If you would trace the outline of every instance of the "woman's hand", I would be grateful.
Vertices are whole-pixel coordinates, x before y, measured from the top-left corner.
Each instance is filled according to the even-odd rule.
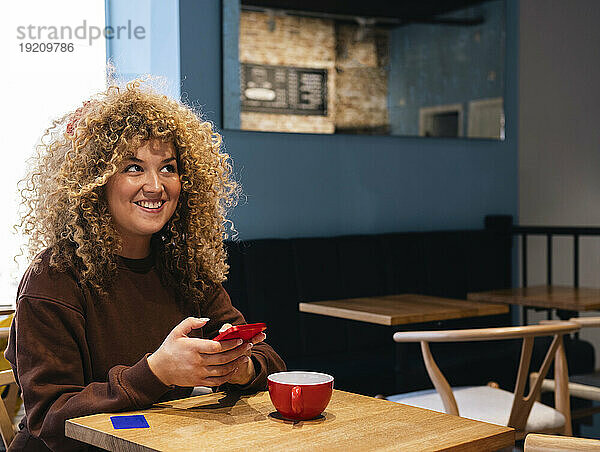
[[[189,386],[218,386],[227,382],[242,384],[249,382],[254,376],[254,367],[249,357],[251,353],[251,348],[254,343],[259,342],[262,333],[254,337],[251,343],[243,343],[241,339],[235,339],[218,342],[199,338],[187,337],[190,332],[205,325],[209,319],[203,319],[188,317],[175,327],[169,334],[158,349],[148,357],[148,364],[153,373],[166,385]]]
[[[249,360],[241,364],[238,368],[233,374],[228,382],[235,384],[244,385],[249,383],[255,378],[256,374],[253,362],[250,358]],[[262,332],[253,337],[247,344],[253,345],[266,339],[266,334]],[[219,334],[225,331],[233,325],[226,323],[219,329]]]

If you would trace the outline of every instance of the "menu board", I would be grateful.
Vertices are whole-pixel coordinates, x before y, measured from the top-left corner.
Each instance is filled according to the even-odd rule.
[[[241,111],[302,115],[327,115],[327,69],[302,68],[285,66],[275,66],[241,63],[240,68],[241,96]]]

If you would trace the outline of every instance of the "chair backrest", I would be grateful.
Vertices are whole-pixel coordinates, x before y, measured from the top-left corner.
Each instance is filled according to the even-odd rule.
[[[566,433],[570,435],[570,412],[568,388],[568,375],[566,358],[563,341],[563,335],[579,330],[580,326],[573,322],[562,322],[544,325],[456,330],[420,331],[396,332],[393,337],[395,342],[419,342],[428,374],[441,398],[447,414],[459,415],[458,407],[450,385],[440,370],[435,361],[429,347],[429,342],[455,342],[522,339],[522,345],[520,361],[514,392],[513,404],[507,425],[523,432],[534,402],[540,393],[542,383],[553,361],[555,361],[554,371],[557,388],[555,393],[556,401],[556,409],[564,415],[567,423]],[[538,377],[532,385],[527,396],[523,396],[528,376],[535,337],[552,336],[553,338],[542,364],[538,372]]]
[[[563,451],[600,451],[600,440],[594,439],[580,438],[568,436],[560,436],[540,434],[527,434],[524,445],[524,452],[540,452]]]
[[[589,317],[572,317],[567,321],[578,324],[581,328],[594,327],[600,327],[600,316],[593,316]],[[544,325],[550,325],[559,323],[564,321],[556,319],[551,319],[549,320],[543,320],[539,321],[539,324]]]
[[[569,322],[573,322],[579,324],[582,328],[587,327],[600,327],[600,317],[598,316],[594,316],[592,317],[577,317],[569,319]]]
[[[7,407],[3,399],[0,405],[0,434],[2,437],[4,444],[7,450],[15,435],[11,414],[13,413],[14,407]],[[14,385],[15,383],[14,375],[12,370],[0,371],[0,386],[10,385]]]

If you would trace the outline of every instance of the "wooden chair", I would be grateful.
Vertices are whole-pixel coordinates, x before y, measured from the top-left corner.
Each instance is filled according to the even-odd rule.
[[[579,324],[568,322],[561,322],[557,324],[458,330],[397,332],[393,335],[394,341],[401,343],[410,342],[419,342],[427,371],[435,389],[386,397],[388,400],[515,428],[517,440],[522,439],[527,432],[571,434],[571,424],[567,379],[568,373],[563,341],[563,335],[579,330]],[[502,340],[522,339],[521,355],[514,393],[491,386],[452,388],[438,367],[430,350],[429,342],[453,342]],[[542,376],[531,385],[528,395],[524,396],[535,337],[552,336],[552,340],[538,374]],[[555,377],[557,389],[555,396],[556,409],[542,404],[536,400],[541,389],[542,380],[546,375],[553,361],[555,361]]]
[[[589,374],[574,375],[570,376],[568,384],[569,392],[571,396],[594,401],[600,401],[600,370]],[[569,319],[569,322],[578,324],[581,328],[594,327],[600,327],[600,317],[576,317]],[[600,407],[593,407],[571,412],[572,418],[576,418],[585,417],[600,411]],[[557,384],[554,380],[545,378],[542,383],[541,392],[554,392]],[[557,320],[544,320],[539,323],[547,325],[557,323]],[[533,372],[529,377],[533,379],[537,378],[537,373]]]
[[[524,452],[531,452],[584,451],[600,451],[600,440],[574,437],[568,436],[559,436],[539,434],[528,434],[525,439],[524,448]]]
[[[13,424],[14,412],[16,408],[16,404],[18,395],[18,390],[12,370],[2,370],[0,373],[0,387],[5,388],[2,394],[0,405],[0,435],[7,450],[15,435],[15,432]],[[10,327],[0,327],[0,339],[7,339],[9,334]]]
[[[13,413],[15,405],[15,398],[10,396],[10,392],[9,392],[9,396],[3,399],[0,405],[0,434],[2,437],[4,444],[7,450],[15,435],[13,423]],[[16,384],[12,370],[0,371],[0,386],[10,385],[9,391],[13,391],[16,393]]]

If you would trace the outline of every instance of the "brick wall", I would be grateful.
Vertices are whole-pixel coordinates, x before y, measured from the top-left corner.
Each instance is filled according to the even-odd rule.
[[[338,131],[357,132],[370,132],[389,133],[389,120],[387,104],[388,86],[389,39],[387,31],[376,27],[361,28],[357,25],[345,24],[337,24],[336,29],[336,40],[337,44],[336,61],[336,112],[335,123]]]
[[[289,16],[274,15],[270,17],[265,13],[242,11],[240,21],[239,60],[243,63],[250,63],[327,69],[328,112],[327,116],[312,116],[246,112],[241,112],[241,129],[246,130],[264,130],[285,132],[334,133],[335,99],[335,32],[333,22],[329,20]]]
[[[311,116],[248,112],[241,112],[241,129],[246,130],[262,130],[288,132],[331,133],[337,131],[362,132],[376,131],[382,133],[389,131],[389,120],[387,106],[387,70],[389,55],[388,34],[386,30],[371,27],[361,30],[358,25],[338,24],[331,20],[243,11],[240,18],[239,62],[248,63],[327,69],[327,116]]]

